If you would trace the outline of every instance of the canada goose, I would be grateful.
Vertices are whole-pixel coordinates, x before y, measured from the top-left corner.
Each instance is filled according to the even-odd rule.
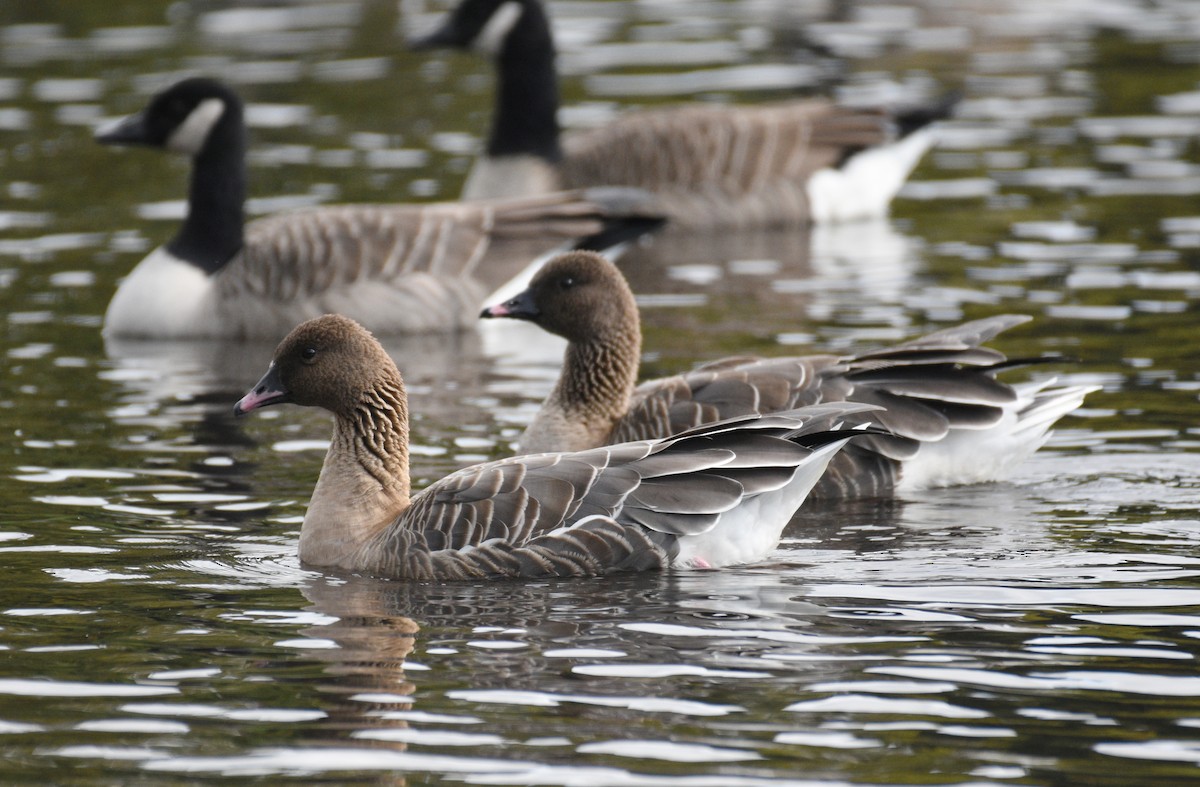
[[[823,99],[790,101],[752,106],[686,105],[627,113],[609,125],[560,140],[557,116],[559,98],[552,31],[541,0],[463,0],[436,31],[408,42],[415,49],[439,47],[478,48],[495,57],[498,75],[495,108],[485,152],[470,172],[461,196],[466,199],[537,194],[557,189],[596,185],[635,186],[655,193],[672,226],[704,227],[790,225],[880,217],[935,138],[927,124],[946,115],[956,99],[949,98],[934,107],[891,118],[883,111],[845,108]]]
[[[677,567],[715,567],[760,559],[776,546],[781,532],[831,458],[855,432],[838,429],[840,420],[873,408],[841,403],[705,426],[668,439],[639,441],[574,453],[548,453],[489,462],[459,470],[414,495],[410,493],[407,400],[400,372],[373,336],[350,318],[327,314],[299,325],[279,345],[265,375],[233,408],[236,415],[283,402],[324,408],[334,414],[334,434],[299,535],[299,557],[308,565],[398,579],[427,580],[598,575],[619,571]]]
[[[1002,479],[1048,439],[1051,424],[1079,406],[1092,386],[1049,387],[1052,381],[1012,386],[994,379],[997,372],[1034,361],[1009,360],[1001,353],[980,344],[1030,317],[1007,315],[977,320],[890,347],[843,357],[832,355],[772,358],[737,357],[716,361],[677,376],[636,384],[642,346],[637,304],[624,278],[614,265],[590,252],[573,252],[553,258],[534,276],[529,288],[508,301],[484,309],[481,316],[524,319],[568,340],[560,379],[519,440],[520,451],[579,450],[626,440],[659,438],[720,419],[823,402],[855,401],[884,407],[870,418],[893,434],[858,439],[835,459],[813,493],[815,499],[872,496],[904,490]]]
[[[141,261],[120,285],[107,310],[104,329],[107,335],[152,338],[268,338],[276,341],[300,320],[334,310],[354,315],[381,333],[431,333],[468,327],[486,295],[520,270],[533,257],[602,236],[602,244],[622,240],[621,229],[634,236],[655,225],[653,217],[608,218],[604,207],[579,193],[557,193],[526,199],[468,203],[327,206],[285,212],[244,224],[246,136],[242,101],[231,89],[212,79],[190,77],[157,94],[142,112],[101,126],[94,135],[101,144],[151,146],[189,156],[193,162],[187,217],[175,237]]]

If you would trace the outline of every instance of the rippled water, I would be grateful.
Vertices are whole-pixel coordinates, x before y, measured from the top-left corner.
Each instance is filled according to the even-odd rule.
[[[1028,312],[1038,319],[996,342],[1011,355],[1063,352],[1079,360],[1054,371],[1069,382],[1104,385],[1013,482],[803,512],[769,563],[740,569],[584,581],[430,587],[321,576],[298,566],[295,535],[325,447],[327,416],[284,408],[235,424],[229,407],[265,366],[271,347],[103,342],[100,317],[119,277],[169,233],[180,212],[187,164],[144,151],[112,151],[89,141],[96,121],[138,109],[148,93],[188,71],[232,79],[253,104],[252,213],[321,202],[453,198],[488,119],[491,84],[488,66],[466,55],[417,56],[399,49],[403,34],[430,26],[445,4],[367,2],[87,4],[63,1],[0,6],[0,297],[3,325],[0,647],[0,774],[5,782],[133,784],[217,780],[522,784],[1007,784],[1175,785],[1200,781],[1200,501],[1200,347],[1195,316],[1200,295],[1200,6],[1188,1],[829,3],[796,0],[555,2],[568,125],[601,123],[623,106],[691,98],[747,102],[816,89],[855,102],[904,101],[962,87],[962,108],[885,223],[804,233],[662,237],[623,262],[645,309],[647,373],[661,374],[729,353],[849,349],[996,312]],[[398,341],[391,348],[411,386],[418,483],[476,459],[503,455],[552,382],[561,345],[524,326],[488,324],[454,341]]]

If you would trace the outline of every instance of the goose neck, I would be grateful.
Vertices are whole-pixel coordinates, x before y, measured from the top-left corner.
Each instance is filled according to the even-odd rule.
[[[211,274],[217,272],[235,256],[243,244],[244,220],[243,210],[246,193],[245,153],[246,149],[245,132],[241,114],[231,107],[214,128],[209,139],[193,160],[188,202],[188,214],[179,232],[168,245],[169,252]]]
[[[627,410],[637,378],[641,344],[640,329],[627,327],[598,341],[570,343],[565,352],[563,371],[552,395],[564,410],[579,413],[584,420],[603,425],[605,435]]]
[[[559,162],[562,157],[557,116],[559,105],[559,92],[555,63],[555,52],[548,21],[535,4],[530,4],[521,22],[506,42],[497,58],[498,80],[494,118],[487,147],[488,156],[534,155],[551,162]]]
[[[371,389],[356,405],[337,414],[332,439],[301,530],[300,555],[302,561],[316,565],[334,565],[349,570],[361,570],[368,558],[362,551],[373,538],[395,521],[409,506],[410,494],[407,408],[402,383],[397,380]]]

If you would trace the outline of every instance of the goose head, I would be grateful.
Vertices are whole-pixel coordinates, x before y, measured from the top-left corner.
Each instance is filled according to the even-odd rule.
[[[382,390],[402,388],[398,372],[392,360],[369,332],[352,319],[331,313],[300,324],[279,344],[267,371],[259,381],[234,407],[234,414],[239,416],[270,405],[286,403],[319,407],[342,417],[349,417]]]
[[[138,113],[106,123],[96,129],[94,133],[95,140],[103,144],[131,146],[136,145],[154,147],[193,157],[204,149],[219,124],[242,126],[242,102],[232,90],[218,81],[206,78],[190,78],[179,82],[154,96],[146,108]]]
[[[539,46],[552,46],[548,22],[536,0],[463,0],[438,28],[430,33],[410,39],[407,45],[414,50],[441,48],[473,49],[491,56],[498,56],[510,48],[529,48]]]
[[[636,301],[627,282],[616,266],[596,253],[578,251],[560,255],[552,259],[535,275],[526,289],[510,300],[484,309],[480,318],[510,318],[530,321],[547,331],[573,342],[586,343],[607,340],[616,335],[637,330],[638,319]]]

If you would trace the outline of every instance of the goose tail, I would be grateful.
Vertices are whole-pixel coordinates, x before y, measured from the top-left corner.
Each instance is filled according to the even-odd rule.
[[[810,449],[810,453],[792,466],[791,475],[782,483],[747,491],[746,497],[738,506],[723,513],[712,527],[703,532],[681,536],[676,543],[677,549],[671,564],[684,568],[714,568],[757,561],[766,557],[775,549],[785,527],[827,470],[830,462],[847,443],[855,437],[882,431],[867,424],[851,427],[845,424],[845,415],[856,416],[878,408],[850,403],[833,403],[803,408],[807,423],[788,432],[786,439]],[[778,420],[793,417],[791,412],[755,419],[760,428]]]
[[[937,142],[937,121],[950,115],[959,99],[959,94],[951,94],[930,105],[908,111],[893,117],[897,138],[890,143],[866,148],[846,158],[839,167],[822,169],[808,180],[807,189],[812,218],[815,223],[830,223],[874,219],[886,216],[891,202],[922,158]]]
[[[915,456],[904,461],[898,490],[908,491],[941,486],[999,481],[1010,477],[1022,463],[1046,443],[1053,434],[1052,427],[1059,419],[1080,407],[1088,394],[1098,390],[1098,386],[1070,386],[1052,387],[1055,381],[1051,379],[1014,385],[1017,400],[1005,408],[1004,416],[995,424],[983,429],[952,429],[943,440],[921,444]]]
[[[778,544],[783,530],[825,472],[830,462],[855,434],[844,430],[836,440],[813,450],[803,463],[797,465],[789,482],[779,490],[758,495],[723,515],[713,528],[702,534],[680,537],[672,565],[682,568],[713,568],[754,562],[766,558]]]

